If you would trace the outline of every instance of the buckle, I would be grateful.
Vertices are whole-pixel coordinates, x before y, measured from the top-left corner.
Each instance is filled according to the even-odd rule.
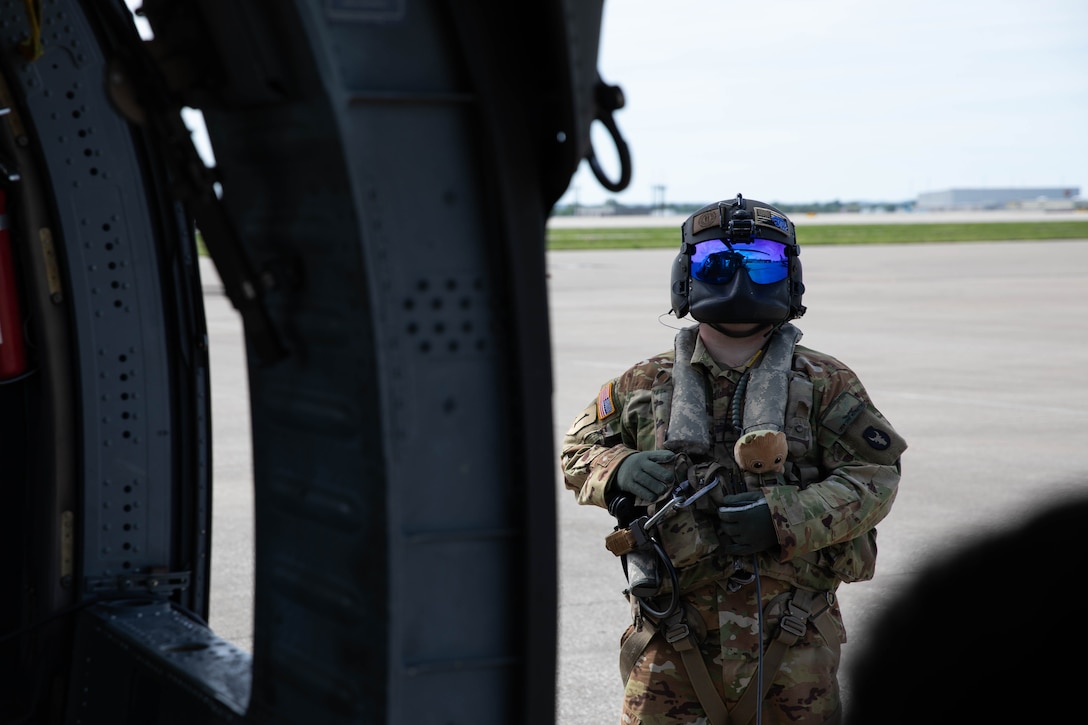
[[[670,626],[665,632],[664,637],[669,644],[675,644],[675,643],[685,639],[691,634],[690,629],[686,623],[679,623]]]
[[[780,625],[782,629],[796,637],[800,638],[804,636],[806,629],[806,625],[805,620],[799,618],[793,615],[785,615],[780,621]]]
[[[787,605],[786,611],[780,621],[780,628],[800,639],[805,635],[809,613],[791,603]]]

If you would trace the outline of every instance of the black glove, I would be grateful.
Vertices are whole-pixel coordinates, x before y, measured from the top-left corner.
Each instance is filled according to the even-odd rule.
[[[675,481],[674,471],[659,464],[672,462],[675,457],[675,453],[663,450],[638,451],[624,459],[616,473],[615,484],[620,490],[629,493],[646,502],[653,502],[672,487]]]
[[[735,555],[747,555],[765,551],[775,546],[778,542],[770,511],[763,494],[757,491],[725,496],[719,514],[722,529],[732,542],[722,547],[724,553]],[[730,507],[744,509],[730,511]]]

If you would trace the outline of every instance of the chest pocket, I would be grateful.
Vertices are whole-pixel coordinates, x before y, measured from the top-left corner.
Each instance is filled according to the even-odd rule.
[[[688,470],[688,480],[697,492],[714,481],[719,474],[723,477],[715,488],[693,501],[689,506],[677,508],[657,526],[656,536],[675,567],[684,568],[713,553],[719,546],[717,527],[718,518],[716,510],[721,503],[721,489],[730,474],[717,463],[691,465]]]

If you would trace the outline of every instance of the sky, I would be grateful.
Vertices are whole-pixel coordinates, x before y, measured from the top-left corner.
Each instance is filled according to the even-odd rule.
[[[864,0],[605,0],[597,66],[605,82],[622,87],[626,105],[613,115],[633,157],[630,187],[616,194],[602,187],[584,160],[558,204],[595,205],[610,199],[622,204],[707,203],[739,194],[769,202],[909,201],[922,192],[971,187],[1080,187],[1080,198],[1088,198],[1088,0],[914,0],[905,3]],[[619,178],[617,157],[606,129],[594,122],[591,135],[596,156],[610,179]]]

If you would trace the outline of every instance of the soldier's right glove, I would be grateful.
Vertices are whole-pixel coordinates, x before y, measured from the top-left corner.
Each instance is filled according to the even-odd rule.
[[[662,465],[670,463],[675,459],[675,453],[663,450],[638,451],[624,459],[616,473],[615,484],[620,490],[629,493],[646,502],[653,502],[672,487],[675,481],[675,475],[673,470]]]

